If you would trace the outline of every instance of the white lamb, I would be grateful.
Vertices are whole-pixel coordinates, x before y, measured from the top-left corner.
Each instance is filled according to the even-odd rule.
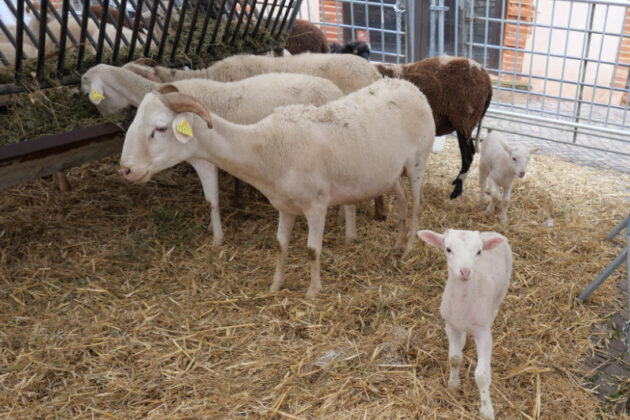
[[[131,181],[144,182],[157,172],[184,160],[207,159],[226,171],[258,188],[280,212],[278,229],[279,255],[271,291],[277,291],[283,284],[289,238],[297,215],[305,215],[309,228],[307,244],[311,261],[311,281],[306,297],[313,297],[321,290],[320,273],[320,255],[327,208],[332,205],[353,204],[394,189],[400,206],[401,226],[398,247],[406,241],[405,255],[412,249],[415,235],[408,235],[406,222],[407,202],[400,178],[404,170],[410,180],[412,196],[411,228],[414,233],[417,222],[422,182],[427,158],[430,154],[435,132],[431,109],[422,93],[407,81],[383,79],[370,86],[321,107],[298,105],[277,108],[272,114],[256,124],[239,125],[210,114],[204,104],[195,97],[178,92],[163,94],[149,93],[141,102],[135,119],[128,129],[121,158],[121,172]]]
[[[195,95],[206,107],[222,117],[240,124],[250,124],[259,121],[268,115],[278,106],[294,104],[306,104],[321,105],[341,97],[342,93],[334,84],[324,79],[300,74],[265,74],[237,82],[224,83],[207,80],[185,80],[174,83],[175,88],[185,94]],[[130,105],[138,105],[142,99],[156,84],[123,68],[101,64],[90,69],[83,75],[81,88],[102,113],[115,112]],[[206,159],[191,159],[187,161],[194,167],[200,178],[206,200],[211,204],[211,225],[214,243],[218,245],[222,243],[224,237],[220,220],[218,174],[217,167]],[[346,228],[346,241],[350,242],[356,238],[356,225],[353,207],[348,207],[345,211],[350,213]]]
[[[238,55],[226,58],[205,69],[195,71],[175,70],[160,66],[150,60],[142,59],[134,63],[129,63],[126,67],[154,81],[167,82],[185,79],[197,78],[208,79],[226,82],[240,80],[260,74],[273,72],[282,73],[301,73],[325,78],[331,81],[347,94],[369,85],[375,81],[382,78],[374,66],[364,59],[355,55],[345,54],[315,54],[305,53],[300,55],[281,57],[274,57],[250,55]]]
[[[503,188],[502,207],[500,218],[501,223],[507,223],[507,212],[512,188],[516,177],[523,178],[526,172],[527,165],[531,155],[537,152],[540,148],[529,148],[522,146],[510,146],[506,144],[500,134],[495,131],[490,133],[481,143],[479,171],[480,187],[480,200],[483,205],[486,201],[486,185],[489,184],[491,199],[485,211],[487,213],[492,212],[496,205],[495,200],[501,200],[499,187]]]
[[[454,230],[447,230],[443,235],[428,230],[418,231],[418,236],[429,244],[442,249],[446,252],[448,268],[448,278],[442,298],[440,313],[446,324],[445,327],[449,345],[448,355],[450,368],[448,387],[454,390],[458,389],[460,384],[459,372],[462,361],[462,353],[468,332],[472,334],[476,345],[478,359],[474,377],[480,393],[480,412],[483,419],[494,419],[494,411],[490,396],[492,339],[491,328],[499,307],[508,290],[512,267],[511,249],[506,238],[498,233]]]

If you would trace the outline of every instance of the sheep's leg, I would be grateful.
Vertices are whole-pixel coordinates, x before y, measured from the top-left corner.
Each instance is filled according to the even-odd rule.
[[[64,172],[60,171],[58,172],[53,173],[53,179],[56,184],[58,188],[61,192],[68,192],[72,190],[71,184],[69,182]]]
[[[492,178],[489,178],[488,184],[489,184],[490,195],[491,197],[487,207],[485,211],[485,213],[489,213],[494,211],[496,205],[496,201],[500,199],[500,195],[497,184],[496,184]]]
[[[234,186],[232,198],[231,202],[231,206],[234,208],[241,209],[243,208],[243,202],[242,198],[243,192],[243,182],[238,179],[239,178],[234,177]]]
[[[346,212],[345,206],[339,206],[338,208],[336,220],[339,225],[343,224],[345,220],[345,210]],[[356,208],[355,206],[355,210],[356,212]]]
[[[480,194],[480,201],[482,205],[486,203],[486,193],[489,171],[487,167],[484,163],[480,162],[479,169]]]
[[[463,360],[463,356],[462,352],[466,342],[466,331],[460,331],[454,328],[447,322],[445,326],[449,347],[448,352],[449,368],[449,374],[448,387],[453,390],[457,390],[460,385],[460,367]]]
[[[408,206],[406,193],[404,188],[402,184],[402,180],[399,178],[394,184],[393,188],[396,195],[398,206],[400,221],[400,227],[399,236],[396,242],[395,248],[400,250],[402,253],[404,244],[408,234],[407,227],[407,218]]]
[[[213,243],[216,245],[222,245],[224,236],[222,229],[219,205],[219,191],[218,168],[213,164],[208,161],[200,159],[195,159],[189,161],[199,176],[206,201],[210,202],[211,212],[211,222],[207,229],[213,233]]]
[[[489,329],[483,330],[472,331],[476,346],[478,359],[475,371],[475,378],[480,394],[480,413],[482,418],[487,419],[494,419],[494,411],[490,396],[491,372],[492,337]]]
[[[356,205],[343,205],[343,212],[345,215],[345,243],[349,244],[355,241],[357,237],[356,228]]]
[[[425,170],[426,160],[422,160],[414,162],[413,167],[407,167],[406,172],[410,181],[412,197],[412,205],[411,220],[409,226],[409,230],[410,234],[407,235],[407,244],[402,257],[404,258],[412,251],[416,234],[418,222],[418,214],[422,204],[421,200],[422,186],[422,182]]]
[[[284,271],[286,266],[288,246],[295,220],[295,216],[279,210],[279,223],[277,235],[278,245],[278,258],[273,281],[269,291],[276,292],[282,287],[284,279]]]
[[[467,175],[467,173],[472,163],[475,151],[471,139],[466,137],[462,132],[458,131],[457,134],[462,163],[462,167],[457,177],[452,184],[456,186],[450,196],[451,200],[457,197],[463,192],[463,183]]]
[[[500,216],[500,222],[504,224],[505,223],[507,222],[507,213],[509,205],[511,195],[511,191],[513,186],[513,181],[508,187],[504,189],[504,192],[502,200],[502,210]]]
[[[305,213],[309,229],[307,245],[308,254],[311,264],[311,280],[310,285],[306,294],[306,298],[315,298],[322,288],[320,278],[320,256],[322,247],[323,235],[325,224],[326,206],[315,206]]]
[[[374,201],[375,208],[374,219],[379,220],[386,220],[388,213],[388,207],[385,202],[385,197],[382,195],[375,198]]]

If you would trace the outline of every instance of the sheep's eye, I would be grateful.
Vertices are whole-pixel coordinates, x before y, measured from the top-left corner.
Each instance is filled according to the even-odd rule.
[[[153,138],[154,138],[156,132],[161,133],[163,133],[167,131],[167,128],[165,127],[156,127],[152,132],[150,137]]]
[[[480,250],[475,254],[479,256],[481,254],[481,250]]]
[[[517,160],[514,156],[512,159],[515,163]]]
[[[446,249],[447,253],[451,253],[453,251],[451,249],[447,247]]]

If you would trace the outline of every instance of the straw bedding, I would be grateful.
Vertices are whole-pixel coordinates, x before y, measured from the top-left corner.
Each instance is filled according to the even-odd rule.
[[[297,222],[290,247],[286,288],[275,295],[267,292],[274,270],[277,214],[259,194],[250,190],[244,210],[229,209],[229,177],[223,177],[222,203],[226,245],[214,248],[208,233],[209,212],[194,172],[184,165],[163,172],[146,185],[127,184],[117,173],[116,159],[107,159],[69,171],[75,190],[63,195],[54,192],[48,179],[3,191],[0,206],[0,414],[13,418],[175,418],[477,418],[479,398],[473,375],[476,357],[471,339],[465,349],[461,393],[447,391],[447,342],[438,310],[446,274],[445,258],[439,251],[422,243],[404,263],[392,249],[397,227],[394,205],[387,223],[371,220],[371,204],[360,206],[358,244],[343,246],[343,230],[329,213],[322,262],[323,293],[315,300],[304,299],[309,277],[306,253],[306,223]],[[510,239],[514,254],[514,272],[511,287],[494,324],[493,379],[491,394],[498,418],[592,418],[601,414],[595,394],[584,387],[577,365],[590,355],[589,331],[602,322],[618,292],[609,280],[583,305],[575,296],[619,251],[601,239],[626,213],[629,178],[579,167],[545,156],[533,156],[528,177],[516,183],[507,226],[497,225],[498,215],[481,215],[474,169],[462,198],[449,202],[450,182],[460,165],[455,143],[450,139],[445,152],[431,156],[424,187],[421,227],[441,230],[449,227],[500,231]]]

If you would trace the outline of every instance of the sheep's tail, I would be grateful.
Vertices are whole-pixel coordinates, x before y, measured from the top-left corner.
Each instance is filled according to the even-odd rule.
[[[475,150],[478,150],[480,139],[481,128],[483,119],[490,104],[492,97],[492,90],[490,90],[490,92],[485,103],[484,110],[478,124],[477,131],[474,144]]]

